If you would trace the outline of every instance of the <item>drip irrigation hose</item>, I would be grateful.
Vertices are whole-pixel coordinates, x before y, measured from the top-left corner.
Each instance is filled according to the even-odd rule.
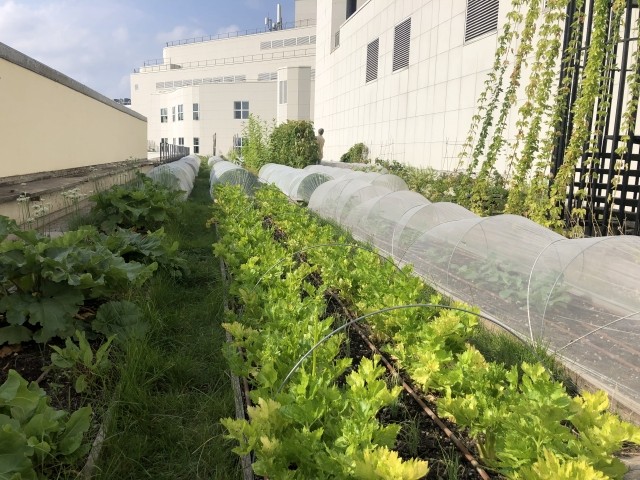
[[[321,339],[306,352],[291,369],[280,385],[276,393],[280,393],[288,381],[304,361],[307,358],[321,345],[337,333],[360,321],[375,315],[397,310],[413,308],[442,308],[457,311],[474,315],[485,320],[493,323],[492,319],[471,310],[459,307],[449,305],[426,303],[428,304],[412,304],[388,307],[372,312],[363,315],[347,322],[334,330]],[[526,341],[519,339],[526,345]]]
[[[402,386],[417,403],[422,409],[455,445],[465,458],[476,470],[483,480],[490,480],[489,476],[465,445],[446,425],[437,415],[420,397],[411,386],[399,373],[387,359],[367,337],[358,325],[353,325],[354,329],[376,355],[380,356],[381,360],[392,375],[397,376],[402,379]]]
[[[354,324],[353,328],[368,346],[374,354],[378,355],[393,377],[402,378],[402,386],[422,409],[455,445],[465,458],[476,470],[483,480],[490,479],[486,472],[460,439],[447,427],[437,415],[420,397],[413,388],[369,339],[360,326]],[[352,316],[340,298],[335,293],[331,293],[331,297],[338,303],[345,313],[348,318]]]

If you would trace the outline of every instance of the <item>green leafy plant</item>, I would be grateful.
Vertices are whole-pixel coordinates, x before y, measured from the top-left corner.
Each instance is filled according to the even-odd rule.
[[[132,302],[124,300],[116,300],[104,303],[97,309],[96,316],[91,325],[93,330],[102,334],[106,337],[115,336],[115,342],[120,345],[131,339],[138,339],[143,337],[146,333],[148,329],[148,325],[143,319],[142,313],[137,305]]]
[[[87,301],[103,301],[133,285],[142,285],[157,268],[156,262],[146,265],[133,261],[128,262],[108,249],[101,241],[101,237],[95,228],[86,226],[53,239],[32,231],[21,231],[14,222],[0,216],[0,318],[0,343],[17,343],[31,339],[44,343],[56,336],[65,338],[73,334],[77,328],[83,329],[85,322],[77,316],[81,306]]]
[[[280,164],[287,165],[296,168],[304,168],[305,166],[315,164],[319,162],[319,148],[316,139],[312,122],[303,120],[290,120],[281,124],[274,128],[269,137],[269,149],[268,158],[270,162]]]
[[[325,291],[338,292],[347,308],[357,314],[374,312],[388,306],[421,303],[443,304],[444,299],[429,292],[419,280],[366,250],[343,248],[310,249],[304,253],[304,262],[292,254],[307,246],[344,241],[343,233],[318,221],[272,188],[259,189],[253,201],[232,188],[221,188],[214,211],[220,236],[213,250],[226,260],[234,281],[229,290],[236,305],[242,305],[242,313],[228,312],[228,330],[234,337],[233,348],[226,353],[235,371],[247,377],[253,389],[251,396],[261,409],[249,422],[228,424],[229,432],[239,443],[238,453],[257,452],[259,473],[303,471],[311,478],[325,478],[354,470],[334,470],[334,464],[315,473],[301,455],[317,464],[325,461],[329,439],[340,448],[346,444],[351,466],[369,449],[359,428],[362,412],[339,410],[344,393],[332,383],[347,364],[331,360],[341,343],[337,335],[312,354],[279,394],[276,389],[289,370],[288,366],[326,333],[334,319],[318,317]],[[529,469],[584,472],[570,462],[588,458],[592,469],[611,478],[621,478],[625,467],[613,456],[626,441],[639,443],[640,430],[609,413],[606,393],[572,397],[563,384],[554,380],[548,370],[538,362],[513,361],[510,366],[487,361],[479,350],[469,344],[478,322],[475,314],[431,307],[422,309],[407,309],[372,316],[368,322],[372,338],[397,360],[398,366],[426,391],[437,392],[439,412],[469,430],[487,464],[510,479]],[[358,404],[357,398],[368,398],[361,408],[370,413],[381,399],[371,393],[379,390],[372,377],[367,377],[365,391],[351,398],[350,405]],[[368,437],[379,447],[388,447],[395,426]],[[362,475],[402,475],[381,470],[373,458]],[[507,288],[509,272],[500,272],[494,281]],[[553,453],[558,465],[546,465],[545,449]],[[323,282],[312,284],[305,280],[314,272]],[[342,415],[335,420],[327,409],[327,403]],[[273,237],[276,227],[286,238],[286,243]],[[504,290],[504,297],[515,298],[515,293]],[[358,377],[347,376],[347,385]],[[361,365],[358,374],[368,370]],[[261,221],[268,215],[268,226]]]
[[[3,478],[31,480],[48,477],[48,472],[53,473],[54,469],[72,465],[89,451],[90,445],[82,440],[90,425],[91,407],[83,407],[70,415],[64,411],[56,410],[49,406],[47,394],[35,383],[28,384],[16,371],[10,369],[7,379],[0,387],[0,416],[2,420],[0,427],[0,474]]]
[[[368,156],[369,150],[367,146],[363,143],[356,143],[345,153],[341,156],[340,161],[347,163],[368,163]]]
[[[101,377],[109,368],[111,364],[109,357],[110,347],[116,335],[111,336],[94,352],[83,331],[76,331],[75,335],[78,340],[77,344],[70,338],[66,339],[64,348],[53,345],[51,347],[54,351],[51,355],[51,366],[70,371],[71,375],[75,380],[74,385],[76,392],[81,393],[90,388],[97,378]]]
[[[181,211],[181,204],[178,200],[183,193],[179,190],[168,188],[160,184],[155,183],[143,174],[137,173],[135,180],[125,185],[116,185],[109,189],[100,192],[92,196],[91,200],[95,202],[91,215],[94,223],[99,226],[102,231],[110,233],[118,227],[135,230],[141,232],[157,230],[165,223],[175,220]]]
[[[103,236],[103,243],[114,253],[121,256],[128,262],[133,261],[148,265],[154,263],[160,268],[166,269],[174,277],[179,278],[189,273],[188,263],[179,253],[179,245],[177,241],[169,242],[163,226],[155,231],[144,234],[117,227],[111,234]]]

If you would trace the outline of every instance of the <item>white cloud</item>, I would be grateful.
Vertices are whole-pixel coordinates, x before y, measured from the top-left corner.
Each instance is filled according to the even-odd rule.
[[[266,7],[266,2],[263,0],[244,0],[244,5],[254,10],[258,10],[267,8]]]
[[[125,72],[129,72],[149,55],[140,52],[158,50],[152,39],[145,38],[140,32],[136,32],[136,27],[144,18],[142,12],[118,0],[105,2],[87,2],[80,0],[48,0],[38,3],[0,0],[0,23],[1,41],[21,52],[108,96],[124,96],[121,87],[120,76]]]
[[[171,31],[165,32],[160,32],[155,35],[156,41],[163,44],[170,41],[182,40],[187,39],[205,36],[208,34],[204,30],[197,28],[190,27],[183,25],[179,25],[174,27]]]
[[[216,34],[223,34],[236,32],[240,30],[240,27],[236,24],[232,24],[227,26],[221,27],[217,29]]]
[[[127,28],[123,26],[119,26],[119,27],[115,29],[112,33],[113,40],[119,43],[126,43],[128,42],[130,37],[129,32]]]

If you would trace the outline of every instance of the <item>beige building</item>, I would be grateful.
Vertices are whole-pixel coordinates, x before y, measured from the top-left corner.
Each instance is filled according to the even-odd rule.
[[[241,132],[249,114],[258,115],[262,120],[313,119],[314,91],[313,85],[315,58],[316,30],[315,24],[316,0],[295,0],[295,20],[289,23],[275,19],[270,28],[167,42],[161,59],[148,61],[131,75],[131,94],[132,108],[148,118],[148,143],[157,149],[162,142],[190,147],[192,153],[209,154],[215,153],[224,154],[241,142]]]
[[[0,117],[0,142],[2,146],[2,158],[0,162],[0,178],[62,170],[101,164],[120,162],[130,159],[146,158],[146,118],[111,100],[53,69],[19,52],[0,42],[0,103],[2,110]]]
[[[461,145],[466,137],[477,100],[493,62],[498,31],[510,8],[509,0],[329,0],[318,3],[315,97],[315,126],[325,128],[325,159],[338,160],[354,143],[363,142],[369,147],[370,157],[397,161],[417,166],[448,170],[456,166]]]

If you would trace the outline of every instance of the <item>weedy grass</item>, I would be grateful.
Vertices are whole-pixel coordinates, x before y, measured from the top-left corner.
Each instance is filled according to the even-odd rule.
[[[531,364],[540,363],[549,371],[556,380],[562,382],[569,393],[574,396],[578,394],[578,388],[561,364],[548,350],[544,344],[539,342],[534,344],[522,341],[506,331],[489,328],[479,323],[470,341],[483,355],[487,361],[504,364],[508,368],[516,365],[520,366],[524,362]]]
[[[151,329],[143,340],[130,342],[124,347],[118,369],[119,381],[114,396],[105,444],[98,466],[97,479],[221,479],[238,478],[240,470],[235,456],[230,453],[232,445],[223,438],[224,430],[219,420],[234,414],[232,390],[221,349],[224,341],[224,332],[220,326],[223,312],[223,292],[218,264],[211,251],[214,233],[204,226],[210,215],[211,200],[208,193],[208,170],[200,171],[191,197],[186,203],[183,216],[176,222],[166,226],[168,235],[180,242],[180,251],[187,258],[190,273],[181,278],[173,278],[165,272],[160,272],[144,288],[132,293],[133,300],[140,304]]]

